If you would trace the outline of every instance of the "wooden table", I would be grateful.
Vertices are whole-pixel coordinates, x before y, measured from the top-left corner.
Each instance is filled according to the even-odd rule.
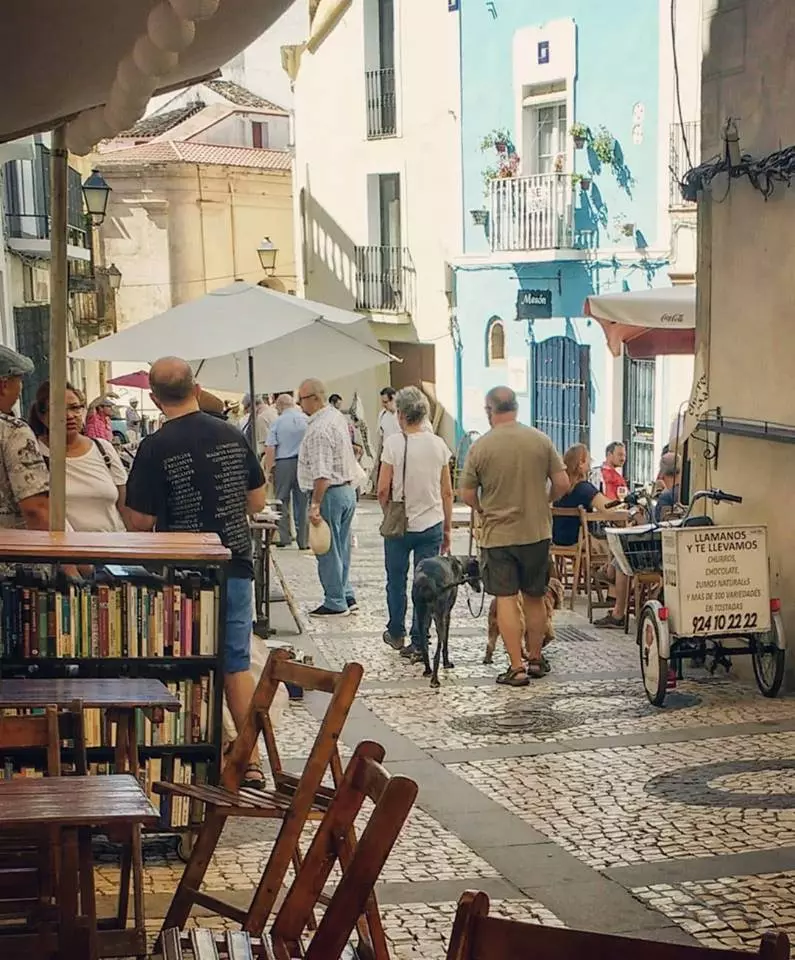
[[[64,707],[80,700],[84,708],[104,708],[117,726],[114,762],[116,773],[130,773],[137,777],[139,772],[139,759],[135,710],[140,709],[147,711],[152,722],[162,722],[164,710],[177,713],[181,707],[180,699],[170,692],[162,681],[150,678],[66,679],[61,678],[41,679],[0,679],[0,709],[41,707],[51,705]]]
[[[55,832],[60,852],[60,872],[58,888],[57,927],[54,931],[42,930],[36,933],[0,930],[0,956],[7,960],[55,953],[62,960],[92,960],[104,956],[146,956],[142,875],[141,831],[142,825],[156,825],[158,818],[156,811],[135,779],[129,775],[108,775],[99,777],[22,778],[0,782],[0,823],[4,832],[39,831],[46,837]],[[126,908],[103,930],[98,929],[91,846],[91,828],[117,833],[126,832],[131,850],[133,885],[134,923],[128,930]]]

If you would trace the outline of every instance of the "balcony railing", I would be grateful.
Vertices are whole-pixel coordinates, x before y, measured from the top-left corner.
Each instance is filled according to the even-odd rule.
[[[669,191],[669,209],[690,209],[695,207],[695,203],[683,199],[679,184],[683,177],[687,173],[691,163],[695,167],[700,161],[700,122],[687,122],[682,124],[676,123],[671,125],[669,140],[669,168],[670,172]],[[688,160],[688,150],[690,158],[690,164]]]
[[[35,160],[16,160],[6,163],[3,170],[5,221],[6,236],[15,239],[50,239],[50,150],[42,144],[37,144]],[[77,246],[87,246],[86,220],[84,215],[80,172],[69,166],[67,174],[67,210],[68,242]]]
[[[524,251],[568,248],[572,246],[573,190],[570,174],[543,174],[526,177],[493,179],[490,184],[490,205],[489,230],[492,251]]]
[[[360,246],[355,248],[356,274],[356,308],[377,313],[411,314],[413,310],[414,284],[414,267],[407,248],[384,246]]]
[[[365,75],[367,112],[367,139],[376,139],[396,136],[396,113],[395,72],[393,68],[367,71]]]

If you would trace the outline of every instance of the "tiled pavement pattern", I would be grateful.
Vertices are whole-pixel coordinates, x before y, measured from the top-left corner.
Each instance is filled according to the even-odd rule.
[[[443,957],[456,899],[464,889],[485,889],[496,913],[653,939],[753,948],[760,932],[775,925],[795,936],[795,704],[792,699],[767,700],[733,675],[691,671],[662,711],[650,707],[642,694],[634,640],[619,633],[599,634],[580,616],[563,610],[556,615],[557,641],[548,648],[552,674],[522,690],[499,689],[493,679],[506,662],[500,649],[492,666],[482,665],[487,619],[473,619],[462,594],[454,614],[450,650],[456,668],[443,674],[441,691],[431,691],[420,666],[410,666],[381,642],[385,616],[383,560],[376,505],[363,502],[357,518],[353,578],[361,611],[358,615],[316,624],[305,615],[321,599],[312,556],[290,549],[276,551],[276,560],[307,630],[291,640],[318,664],[336,668],[353,659],[365,665],[364,680],[344,732],[343,757],[363,738],[384,743],[389,770],[416,778],[420,785],[418,806],[389,860],[378,892],[394,957]],[[231,890],[229,896],[242,904],[258,877],[273,829],[246,822],[225,834],[208,874],[208,887]],[[284,712],[278,733],[283,757],[307,756],[325,700],[311,695]],[[175,858],[151,861],[146,870],[149,916],[162,916],[182,865]],[[288,628],[287,604],[275,604],[276,624]],[[102,892],[110,892],[114,868],[102,867]],[[466,534],[455,546],[465,553]],[[200,914],[197,923],[216,922]]]

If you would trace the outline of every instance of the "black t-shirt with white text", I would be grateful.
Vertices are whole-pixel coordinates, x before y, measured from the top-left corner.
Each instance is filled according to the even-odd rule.
[[[252,550],[247,515],[247,493],[264,485],[265,479],[256,457],[238,429],[230,424],[202,412],[195,412],[168,421],[155,433],[144,439],[138,449],[127,483],[126,503],[132,510],[156,517],[155,529],[162,532],[195,532],[216,533],[233,555],[227,571],[230,577],[253,578]]]

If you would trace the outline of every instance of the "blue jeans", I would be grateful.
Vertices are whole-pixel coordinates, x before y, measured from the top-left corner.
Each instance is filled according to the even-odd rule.
[[[351,526],[355,511],[356,503],[355,493],[351,484],[328,488],[321,503],[320,514],[328,524],[331,532],[331,548],[325,555],[317,557],[318,573],[324,592],[323,606],[341,613],[348,609],[348,601],[355,598],[349,579],[351,552]]]
[[[407,580],[410,556],[413,552],[414,569],[421,560],[439,555],[443,540],[443,524],[439,523],[423,531],[417,532],[407,532],[402,538],[384,538],[385,565],[387,578],[386,586],[389,620],[387,628],[390,635],[395,638],[405,637],[405,621],[407,606]],[[418,626],[415,611],[413,615],[410,635],[413,646],[419,646]]]
[[[230,577],[226,581],[227,594],[226,623],[223,671],[228,674],[244,672],[250,668],[250,640],[252,631],[253,591],[253,582],[249,579]]]

